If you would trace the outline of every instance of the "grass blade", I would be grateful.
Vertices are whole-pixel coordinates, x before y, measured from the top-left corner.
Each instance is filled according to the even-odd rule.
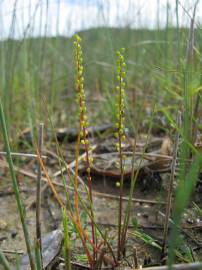
[[[3,137],[6,150],[7,154],[7,159],[9,166],[11,176],[12,180],[13,189],[14,189],[18,210],[20,217],[22,225],[24,236],[26,244],[27,251],[29,258],[30,266],[32,270],[36,270],[32,254],[31,253],[31,245],[28,230],[26,223],[25,216],[25,209],[22,202],[15,174],[14,169],[13,161],[12,159],[9,141],[4,113],[2,103],[0,98],[0,121]]]
[[[63,221],[64,237],[64,249],[65,265],[65,269],[67,270],[71,270],[71,257],[70,242],[68,230],[68,219],[67,214],[65,208],[63,211]]]
[[[187,207],[189,200],[197,181],[199,171],[202,165],[202,158],[200,154],[197,154],[194,159],[192,163],[191,167],[185,178],[181,178],[176,192],[176,196],[174,210],[174,215],[173,219],[175,225],[172,225],[171,232],[170,241],[169,239],[168,261],[170,268],[173,263],[174,261],[175,248],[176,250],[179,244],[179,231],[178,227],[179,227],[181,222],[181,218],[185,208]]]
[[[35,245],[35,256],[36,266],[36,270],[43,270],[42,262],[41,247],[38,239],[37,238]]]
[[[1,250],[0,248],[0,265],[2,265],[3,266],[5,270],[11,270],[11,269],[7,260],[5,256]]]

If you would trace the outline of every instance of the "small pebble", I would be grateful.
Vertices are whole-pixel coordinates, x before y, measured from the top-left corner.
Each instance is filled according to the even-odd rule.
[[[65,268],[65,264],[64,263],[60,263],[59,266],[59,270],[64,270]]]
[[[198,218],[197,217],[196,222],[197,224],[201,222],[202,221]]]

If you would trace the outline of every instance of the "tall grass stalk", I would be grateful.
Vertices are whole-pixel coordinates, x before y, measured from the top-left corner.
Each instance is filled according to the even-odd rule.
[[[3,266],[5,270],[11,270],[9,263],[6,258],[4,254],[0,248],[0,265],[2,265]]]
[[[176,56],[177,62],[177,69],[179,68],[180,60],[180,35],[179,20],[179,5],[178,1],[180,0],[176,0],[175,6],[176,20],[176,30],[177,46],[177,51],[176,49],[177,58]]]
[[[126,237],[127,232],[130,218],[130,213],[132,205],[132,200],[134,192],[137,179],[138,176],[140,171],[141,165],[144,159],[144,155],[149,142],[150,137],[153,124],[153,120],[155,112],[155,106],[154,106],[150,123],[148,131],[146,140],[145,145],[142,152],[138,166],[137,170],[135,172],[135,156],[136,146],[136,142],[134,142],[133,149],[133,154],[131,164],[132,162],[131,181],[130,190],[129,194],[129,198],[126,209],[125,213],[125,217],[124,219],[122,236],[121,241],[121,245],[123,246],[125,245]]]
[[[63,250],[65,261],[65,266],[66,270],[71,270],[71,249],[69,236],[68,225],[68,219],[67,214],[65,209],[63,209],[63,222],[64,238],[64,250]]]
[[[82,242],[83,246],[84,249],[88,258],[89,263],[92,267],[93,263],[93,261],[88,248],[87,246],[86,239],[92,246],[91,242],[88,237],[81,225],[80,218],[79,216],[79,220],[76,213],[76,215],[72,212],[71,211],[67,211],[67,213],[69,217],[75,225],[79,236]],[[58,193],[54,186],[42,159],[41,159],[37,148],[38,158],[38,159],[44,172],[48,183],[53,193],[61,208],[61,209],[65,209],[65,205],[61,197]],[[79,197],[79,192],[78,195]]]
[[[178,249],[180,245],[180,234],[179,229],[181,222],[182,215],[185,209],[188,205],[190,197],[193,191],[195,186],[198,179],[198,174],[202,165],[202,158],[200,154],[196,154],[188,173],[186,175],[185,180],[184,178],[180,178],[176,192],[176,196],[174,206],[173,220],[174,222],[171,228],[171,233],[169,241],[168,258],[168,262],[171,270],[172,267],[171,267],[174,262],[175,254],[175,249]]]
[[[42,96],[42,100],[44,105],[46,116],[47,114],[47,119],[48,119],[51,126],[51,130],[53,133],[54,138],[56,146],[57,155],[58,159],[59,167],[61,171],[62,181],[64,188],[66,199],[66,201],[68,205],[68,209],[72,214],[72,209],[69,194],[67,188],[66,180],[64,175],[64,171],[62,165],[63,163],[65,166],[66,172],[67,172],[71,182],[73,182],[72,179],[71,175],[70,175],[68,166],[65,161],[61,151],[59,143],[57,137],[53,122],[51,118],[51,116],[49,110],[47,106],[47,103],[45,97]]]
[[[181,222],[182,215],[185,209],[188,205],[192,192],[193,192],[198,179],[198,175],[202,165],[202,158],[200,154],[194,147],[193,143],[193,136],[192,132],[193,124],[193,101],[192,90],[193,76],[192,72],[193,64],[193,57],[194,35],[194,23],[196,8],[198,1],[196,1],[194,7],[193,16],[191,19],[189,35],[184,67],[183,74],[183,116],[182,114],[183,124],[180,133],[182,136],[182,142],[179,149],[179,158],[180,162],[179,167],[180,167],[178,180],[178,184],[176,192],[173,215],[174,224],[171,229],[171,233],[169,241],[168,258],[169,267],[171,270],[171,266],[174,262],[175,255],[175,249],[179,248],[180,244],[180,234],[179,229]],[[186,162],[190,159],[190,163]]]
[[[179,134],[177,129],[176,131],[176,135],[173,149],[174,149],[173,157],[171,165],[171,171],[169,184],[168,189],[167,202],[166,206],[166,210],[164,226],[163,237],[163,241],[161,255],[162,259],[165,254],[165,250],[168,234],[168,230],[170,215],[172,204],[173,187],[175,175],[176,168],[177,162],[177,156],[179,144]],[[181,112],[178,112],[177,121],[177,128],[180,129],[181,129]]]
[[[20,258],[19,254],[15,254],[17,255],[14,257],[16,257],[15,262],[16,270],[21,270],[20,267]]]
[[[42,175],[42,171],[41,166],[39,161],[38,160],[37,175],[37,180],[36,199],[36,236],[39,246],[39,250],[41,254],[42,243],[41,245],[41,187]],[[42,155],[43,147],[43,133],[44,125],[42,122],[39,127],[38,142],[38,150],[41,158]],[[41,255],[41,260],[42,258],[42,253]],[[42,263],[42,260],[41,261]]]
[[[41,246],[38,240],[36,240],[35,243],[35,258],[36,266],[36,270],[43,270],[42,258],[41,247]]]
[[[19,190],[14,170],[13,160],[12,159],[9,141],[4,113],[1,98],[0,101],[0,120],[3,137],[6,151],[7,153],[7,159],[11,176],[13,188],[14,189],[18,210],[20,217],[22,225],[25,240],[27,249],[27,251],[29,258],[30,266],[32,270],[36,270],[34,260],[31,251],[31,244],[25,218],[26,214],[24,206],[21,199]]]
[[[11,109],[11,105],[13,101],[13,91],[12,86],[14,74],[14,62],[14,43],[12,42],[8,42],[7,47],[5,53],[6,58],[5,65],[5,82],[3,90],[4,97],[3,95],[3,101],[5,105],[5,114],[7,118],[8,127],[6,128],[9,128],[9,124],[12,111]],[[16,12],[18,1],[19,0],[15,0],[14,2],[12,15],[11,22],[9,29],[9,37],[11,40],[14,35],[15,37],[15,32],[17,19],[16,16]]]
[[[57,137],[56,139],[55,137],[58,154],[62,157],[59,157],[59,162],[62,172],[62,179],[68,205],[69,205],[68,209],[66,209],[62,199],[54,187],[50,178],[48,174],[48,172],[43,162],[43,161],[38,152],[38,148],[37,151],[38,155],[37,156],[42,168],[43,168],[45,174],[48,181],[48,183],[59,204],[68,216],[69,220],[71,220],[75,226],[78,234],[82,242],[84,250],[88,258],[89,264],[93,266],[93,260],[91,257],[88,246],[87,247],[86,241],[88,242],[95,252],[98,252],[98,250],[91,240],[85,232],[81,225],[80,221],[74,213],[70,203],[69,196],[66,183],[66,179],[64,178],[62,164],[63,163],[65,164],[65,168],[68,173],[69,173],[69,169],[62,156],[60,149],[60,147],[57,141]],[[87,213],[91,221],[92,220],[93,220],[88,208],[83,201],[78,191],[78,199],[86,213]],[[95,223],[94,224],[94,225],[100,233],[101,234],[104,240],[104,236]],[[72,177],[68,174],[70,178],[70,181],[73,185],[75,189],[74,183]],[[55,132],[52,123],[51,119],[48,120],[50,120],[53,132]],[[109,249],[113,255],[113,251],[110,249],[110,245]],[[50,116],[48,112],[47,110],[48,116],[50,119]],[[56,138],[56,133],[55,136]],[[115,261],[115,256],[114,259]]]

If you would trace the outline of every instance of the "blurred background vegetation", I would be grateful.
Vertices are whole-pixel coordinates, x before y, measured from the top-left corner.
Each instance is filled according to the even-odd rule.
[[[72,10],[69,10],[69,14],[85,2],[85,10],[92,9],[92,4],[96,6],[99,17],[103,17],[101,22],[86,26],[86,17],[78,18],[74,16],[65,18],[67,25],[71,25],[73,19],[77,21],[80,28],[79,34],[82,38],[84,55],[85,77],[85,85],[87,93],[87,100],[89,107],[90,125],[109,122],[114,118],[114,85],[116,73],[115,64],[116,50],[122,47],[126,47],[127,79],[127,93],[128,99],[127,114],[129,127],[138,122],[144,125],[154,106],[168,118],[181,106],[184,92],[184,77],[187,61],[187,53],[190,43],[190,28],[194,7],[193,3],[176,1],[162,1],[150,0],[151,4],[155,4],[156,13],[151,14],[151,18],[146,18],[150,13],[144,14],[144,10],[137,8],[137,0],[129,3],[126,10],[121,11],[121,4],[117,5],[119,1],[111,1],[117,4],[116,8],[117,14],[121,14],[116,20],[115,26],[109,24],[112,5],[103,9],[102,1],[70,1]],[[27,1],[31,6],[29,12],[30,19],[20,33],[15,30],[21,21],[17,9],[20,1],[15,0],[10,6],[10,24],[6,26],[4,21],[5,35],[1,34],[2,38],[0,44],[0,89],[9,128],[13,135],[27,127],[33,127],[40,121],[47,122],[46,106],[49,110],[55,126],[75,127],[76,108],[75,103],[74,74],[72,36],[75,31],[70,30],[63,34],[59,31],[61,16],[60,12],[62,1],[57,1],[56,6],[58,10],[52,19],[49,10],[53,1]],[[201,33],[199,21],[195,20],[193,29],[194,37],[193,57],[189,71],[189,79],[190,91],[196,94],[199,90],[201,82]],[[48,23],[51,19],[55,21],[56,32],[51,35]],[[38,31],[34,30],[34,24],[38,24]],[[130,9],[130,5],[136,5],[136,9]],[[179,25],[183,18],[185,25]],[[0,8],[3,8],[3,1]],[[147,5],[147,10],[151,9]],[[2,15],[5,10],[1,10]],[[108,7],[108,16],[106,12]]]

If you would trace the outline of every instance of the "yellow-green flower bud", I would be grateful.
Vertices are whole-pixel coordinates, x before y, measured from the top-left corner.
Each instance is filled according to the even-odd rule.
[[[116,183],[116,187],[119,188],[120,186],[120,182],[117,181]]]

